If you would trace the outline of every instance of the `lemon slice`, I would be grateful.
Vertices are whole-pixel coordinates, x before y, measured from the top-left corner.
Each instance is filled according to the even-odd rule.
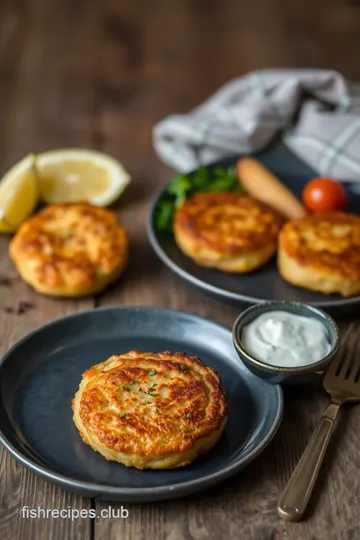
[[[38,202],[38,191],[36,175],[34,168],[34,155],[28,155],[21,161],[11,168],[5,176],[0,181],[0,232],[10,233],[16,231],[21,224],[31,215]]]
[[[51,204],[73,202],[87,202],[99,206],[107,206],[113,203],[122,193],[130,181],[130,176],[119,162],[113,158],[98,151],[78,149],[63,149],[43,153],[36,156],[35,166],[38,174],[40,197],[44,202]]]

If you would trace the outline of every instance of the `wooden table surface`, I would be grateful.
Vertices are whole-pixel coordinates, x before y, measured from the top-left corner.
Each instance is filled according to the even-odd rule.
[[[357,57],[360,28],[360,6],[356,1],[327,0],[236,0],[77,0],[2,0],[0,4],[0,165],[1,173],[26,154],[53,148],[75,146],[96,148],[117,156],[132,174],[133,181],[117,208],[130,234],[132,246],[130,269],[116,287],[96,299],[57,301],[37,295],[20,280],[7,255],[8,238],[0,237],[0,343],[1,353],[26,333],[38,326],[67,314],[103,306],[146,305],[183,309],[231,325],[238,312],[192,291],[157,260],[148,243],[145,228],[149,201],[157,187],[168,180],[170,172],[154,154],[151,139],[152,126],[167,114],[187,111],[232,77],[263,67],[318,67],[339,69],[349,78],[360,79],[360,63]],[[258,459],[239,475],[219,487],[185,499],[144,505],[127,504],[129,519],[25,519],[21,517],[21,506],[49,508],[105,508],[109,503],[82,498],[46,483],[15,463],[4,449],[0,449],[0,538],[4,540],[95,539],[120,540],[221,540],[227,538],[246,540],[358,539],[360,535],[360,517],[358,506],[360,491],[360,407],[345,409],[324,464],[307,521],[301,524],[287,524],[277,519],[276,506],[278,497],[307,442],[328,399],[319,389],[293,389],[285,391],[286,408],[284,421],[274,441]],[[359,320],[340,320],[342,331],[360,332]]]

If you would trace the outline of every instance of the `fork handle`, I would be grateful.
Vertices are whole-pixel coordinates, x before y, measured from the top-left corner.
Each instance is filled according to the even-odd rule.
[[[304,514],[313,490],[333,429],[336,417],[340,406],[334,403],[330,403],[322,416],[320,423],[296,467],[280,498],[278,506],[278,513],[279,517],[288,521],[300,521]]]

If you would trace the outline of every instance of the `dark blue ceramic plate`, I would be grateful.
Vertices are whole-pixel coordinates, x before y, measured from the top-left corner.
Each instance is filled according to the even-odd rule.
[[[53,322],[35,331],[21,340],[5,355],[0,364],[0,440],[16,460],[47,480],[87,496],[116,500],[141,502],[165,499],[184,495],[212,486],[237,472],[262,451],[277,431],[282,417],[283,401],[280,387],[272,385],[255,376],[240,362],[234,349],[230,330],[210,321],[187,313],[162,309],[127,307],[95,310],[73,315]],[[229,400],[229,420],[221,439],[211,452],[199,458],[189,466],[179,469],[159,471],[141,471],[108,461],[82,442],[73,422],[70,402],[78,387],[82,373],[89,367],[115,353],[123,353],[132,349],[157,352],[165,350],[181,351],[201,357],[205,363],[214,367],[220,373]]]
[[[217,298],[222,301],[241,307],[268,301],[295,301],[309,304],[323,309],[334,314],[342,314],[360,309],[360,296],[345,299],[337,295],[325,295],[292,286],[283,280],[277,270],[275,259],[256,272],[245,275],[236,275],[197,266],[194,262],[183,254],[177,246],[172,234],[157,231],[154,225],[154,219],[155,207],[167,188],[166,185],[155,197],[150,212],[148,226],[148,234],[152,247],[160,259],[174,272],[191,284],[206,293]],[[305,184],[311,179],[318,175],[286,148],[281,148],[255,155],[263,164],[272,171],[299,197]],[[348,190],[349,200],[349,211],[360,214],[360,195]],[[214,164],[213,167],[236,164],[237,157]]]

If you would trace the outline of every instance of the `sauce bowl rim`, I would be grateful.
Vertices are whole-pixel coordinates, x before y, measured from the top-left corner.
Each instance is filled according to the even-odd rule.
[[[339,329],[333,318],[321,309],[305,303],[294,301],[270,301],[263,303],[253,305],[243,311],[236,319],[232,328],[232,335],[235,348],[240,358],[244,357],[249,363],[254,364],[258,367],[269,372],[273,372],[294,374],[298,373],[301,374],[311,372],[316,372],[328,364],[339,350],[340,340]],[[268,311],[274,311],[278,306],[279,310],[288,311],[294,313],[294,309],[299,309],[309,311],[309,317],[313,314],[317,315],[317,320],[322,320],[325,327],[333,342],[330,351],[318,361],[302,366],[297,366],[289,367],[272,365],[256,358],[246,350],[241,341],[241,331],[245,325],[243,323],[249,313],[259,311],[259,315]],[[303,312],[302,316],[307,316]],[[286,309],[287,307],[292,309]]]

